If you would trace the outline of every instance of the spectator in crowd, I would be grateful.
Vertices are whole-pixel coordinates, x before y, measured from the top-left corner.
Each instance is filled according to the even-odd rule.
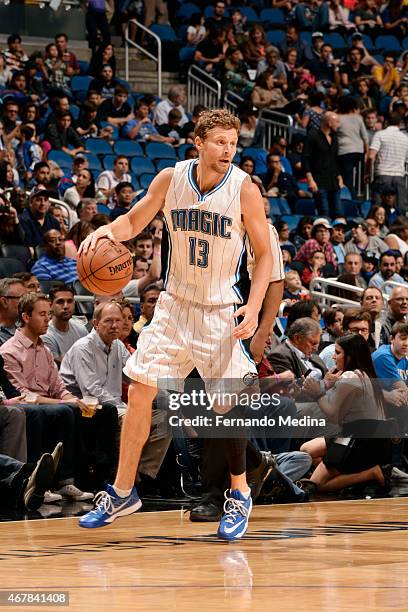
[[[386,315],[381,328],[380,339],[380,344],[390,344],[391,332],[394,324],[398,322],[406,322],[408,311],[408,286],[406,287],[394,287],[391,292],[387,305]]]
[[[101,137],[105,137],[108,128],[104,128],[104,132],[100,131],[100,117],[98,114],[98,107],[93,102],[85,101],[82,105],[78,119],[76,123],[76,130],[79,136],[83,139],[91,137],[97,137],[99,132]],[[110,128],[109,133],[111,133],[112,128]]]
[[[85,198],[95,198],[95,183],[93,174],[88,168],[84,168],[77,173],[75,183],[64,192],[63,200],[65,201],[72,210],[76,212],[79,202]]]
[[[283,299],[291,301],[297,301],[308,295],[310,293],[302,285],[301,279],[298,270],[289,270],[285,275],[285,286],[283,295]]]
[[[287,81],[286,73],[284,63],[280,59],[278,48],[271,46],[268,47],[264,58],[259,61],[257,68],[256,77],[258,77],[267,70],[272,74],[274,87],[279,87],[284,90],[286,89]]]
[[[129,211],[133,204],[134,196],[135,196],[134,191],[133,185],[128,182],[124,181],[119,183],[115,188],[116,198],[116,204],[115,208],[111,211],[110,216],[111,222],[119,216],[125,214]]]
[[[322,118],[319,130],[311,130],[307,139],[304,154],[304,167],[309,188],[314,195],[320,214],[333,217],[342,215],[340,196],[340,191],[343,186],[343,180],[340,171],[338,160],[338,145],[336,133],[339,126],[339,118],[337,114],[332,112],[326,112]]]
[[[332,231],[331,240],[336,257],[339,270],[343,270],[345,259],[345,250],[344,246],[345,240],[345,233],[347,226],[347,220],[343,217],[339,217],[334,220],[332,224]]]
[[[35,275],[30,272],[18,272],[13,275],[12,278],[17,280],[21,282],[24,286],[27,292],[41,293],[40,284],[38,280]]]
[[[104,64],[100,72],[91,82],[88,89],[97,92],[101,96],[102,100],[108,99],[114,96],[115,89],[119,82],[114,76],[112,68],[109,64]]]
[[[369,154],[367,164],[367,178],[371,177],[372,168],[375,168],[373,190],[376,203],[379,203],[379,195],[385,187],[392,187],[396,189],[397,193],[397,207],[403,214],[408,208],[408,197],[405,185],[405,164],[408,159],[408,137],[399,130],[400,118],[399,114],[392,112],[389,118],[389,123],[387,128],[379,131],[374,135],[369,147]]]
[[[290,307],[289,312],[287,318],[287,329],[289,329],[293,322],[301,318],[310,318],[314,320],[319,323],[321,319],[321,309],[317,301],[309,298],[301,300],[295,303]]]
[[[115,88],[114,94],[113,98],[109,98],[104,101],[99,108],[99,120],[108,122],[112,125],[120,128],[133,119],[135,118],[131,107],[128,102],[128,91],[123,85],[119,84]]]
[[[59,53],[57,45],[54,43],[49,43],[45,49],[45,54],[46,58],[44,63],[47,71],[50,86],[53,88],[52,91],[59,90],[67,94],[70,92],[70,77],[69,72],[73,71],[69,67],[68,63],[64,61],[62,56]]]
[[[206,19],[205,25],[207,29],[213,28],[217,28],[219,29],[224,28],[230,23],[230,19],[228,17],[226,13],[226,3],[221,0],[213,3],[214,7],[213,14]]]
[[[200,115],[203,111],[208,110],[205,106],[201,105],[197,105],[193,108],[191,120],[184,124],[181,130],[181,137],[188,143],[194,144],[194,132],[196,124]]]
[[[323,117],[324,111],[323,105],[324,99],[324,94],[320,91],[311,91],[308,97],[308,104],[306,107],[300,122],[300,126],[308,130],[314,129],[319,130],[322,117]]]
[[[85,238],[95,229],[93,225],[86,221],[79,221],[73,225],[65,237],[65,257],[75,260],[77,259],[78,250],[80,245]]]
[[[188,46],[195,47],[205,38],[206,34],[206,29],[204,26],[204,16],[199,12],[192,14],[187,30],[186,35],[186,41]]]
[[[292,207],[298,198],[307,198],[311,196],[305,191],[299,188],[297,183],[293,176],[283,171],[280,156],[276,154],[268,154],[267,159],[267,164],[268,170],[266,174],[261,177],[266,194],[273,197],[284,197]]]
[[[385,389],[400,388],[406,393],[406,382],[408,378],[408,325],[405,321],[396,321],[392,327],[390,337],[390,342],[379,347],[372,355],[375,368],[378,377],[382,379],[383,385]]]
[[[372,348],[378,348],[380,342],[380,338],[382,323],[382,313],[384,309],[384,299],[381,290],[376,287],[367,287],[361,295],[361,309],[370,313],[372,322],[370,330],[370,334],[369,343]]]
[[[349,274],[353,276],[355,280],[355,285],[363,289],[367,288],[367,283],[361,275],[361,272],[363,264],[362,256],[358,253],[349,253],[345,255],[344,269],[344,273]]]
[[[136,113],[135,118],[128,121],[122,129],[123,136],[133,140],[138,139],[151,142],[162,142],[173,143],[174,139],[170,137],[166,137],[159,134],[150,117],[149,107],[143,100],[139,100],[136,106]]]
[[[331,239],[332,225],[324,218],[317,218],[313,223],[311,236],[311,239],[306,241],[301,247],[295,257],[295,261],[300,261],[306,264],[312,253],[317,250],[321,250],[325,254],[326,263],[332,265],[335,269],[337,265],[332,243],[331,245]]]
[[[66,258],[65,251],[65,245],[64,238],[59,230],[54,229],[44,233],[45,254],[40,257],[33,266],[32,271],[39,280],[59,280],[67,283],[71,283],[78,279],[75,259]]]
[[[369,313],[358,308],[348,308],[345,312],[342,321],[342,335],[347,335],[351,333],[360,334],[367,343],[370,337],[371,317]],[[335,342],[339,336],[333,339],[333,343],[325,347],[319,354],[319,356],[325,364],[328,370],[335,368],[336,364],[334,357],[335,351]]]
[[[355,18],[355,24],[359,32],[367,34],[372,36],[380,34],[383,24],[380,13],[379,8],[374,0],[364,0],[359,4],[358,4],[354,12]]]
[[[289,25],[286,30],[286,34],[285,37],[279,45],[279,49],[282,57],[285,56],[289,48],[295,48],[297,51],[297,60],[299,65],[302,66],[305,62],[313,59],[314,57],[312,51],[310,47],[300,36],[298,28],[294,25]]]
[[[45,136],[46,141],[50,144],[52,149],[57,150],[61,150],[73,157],[80,151],[84,151],[84,147],[78,135],[72,125],[72,119],[69,112],[63,112],[57,116],[55,124],[51,124],[47,129]]]
[[[167,139],[170,144],[176,145],[179,143],[181,135],[181,129],[179,124],[181,119],[181,115],[180,111],[176,108],[169,110],[168,118],[168,122],[158,126],[157,129],[160,135]]]
[[[358,217],[353,219],[349,224],[351,227],[352,238],[345,244],[345,249],[346,253],[357,253],[363,255],[364,252],[373,252],[378,259],[382,253],[388,250],[387,244],[377,236],[368,236],[368,229],[366,221],[362,218]]]
[[[359,80],[362,79],[370,74],[370,69],[362,63],[364,56],[364,51],[360,48],[356,46],[352,46],[348,51],[347,56],[347,60],[340,68],[341,83],[342,87],[352,93],[356,93]]]
[[[37,427],[36,435],[27,435],[27,440],[32,449],[28,454],[37,461],[44,450],[51,442],[45,435],[64,442],[64,452],[61,462],[59,489],[57,496],[67,497],[73,500],[82,501],[92,498],[92,494],[80,490],[74,485],[73,470],[74,446],[74,407],[86,411],[86,406],[66,390],[50,353],[43,344],[40,337],[47,330],[50,307],[48,300],[43,294],[26,293],[19,302],[19,313],[21,328],[17,329],[13,337],[2,345],[0,353],[4,360],[4,369],[11,383],[22,394],[30,393],[36,396],[34,413],[38,418],[31,422],[32,434]],[[45,428],[45,419],[47,419],[47,427]],[[54,427],[51,432],[51,421]]]
[[[41,338],[44,344],[51,352],[57,365],[59,366],[64,356],[76,341],[88,334],[84,323],[74,318],[73,317],[75,308],[74,293],[73,289],[63,283],[56,283],[49,291],[49,298],[51,306],[51,319],[48,325],[48,330]]]
[[[290,237],[291,241],[295,246],[297,250],[308,240],[311,238],[311,234],[312,232],[314,219],[310,216],[306,215],[300,219],[296,229],[291,232]]]
[[[102,44],[110,44],[110,29],[106,14],[106,0],[88,0],[86,10],[85,18],[88,42],[90,48],[94,53],[100,40],[99,33],[102,40]]]
[[[131,183],[131,177],[129,173],[129,163],[127,157],[124,155],[120,155],[115,158],[113,165],[113,170],[104,170],[98,177],[96,181],[96,187],[103,195],[106,199],[109,208],[113,209],[115,205],[115,187],[121,182],[126,182]]]
[[[320,351],[324,349],[327,345],[332,344],[343,334],[343,325],[344,311],[340,308],[326,308],[323,312],[323,318],[324,326],[319,347]]]
[[[67,71],[68,76],[73,77],[71,76],[79,75],[80,71],[80,67],[76,55],[68,47],[68,36],[64,33],[57,33],[54,38],[61,59],[68,64]]]
[[[150,323],[153,317],[154,312],[156,304],[160,294],[161,290],[159,286],[154,284],[146,285],[143,290],[140,294],[140,303],[141,313],[139,318],[134,325],[133,328],[137,335],[139,336],[143,328]]]
[[[12,206],[10,202],[4,195],[0,194],[0,220],[0,230],[1,242],[5,245],[10,244],[14,245],[23,243],[25,238],[18,214],[15,208]]]
[[[26,63],[29,59],[23,48],[22,44],[22,40],[19,34],[10,34],[7,39],[7,49],[3,51],[3,55],[5,59],[7,68],[12,72],[19,71],[23,70]]]
[[[325,254],[320,250],[312,252],[308,260],[303,269],[301,277],[302,283],[305,287],[309,289],[311,281],[318,278],[322,275],[322,269],[326,263]]]
[[[340,78],[339,69],[340,61],[333,58],[333,47],[326,43],[322,45],[320,57],[311,60],[306,63],[305,66],[315,78],[317,87],[321,91],[326,92],[328,88],[327,83],[332,83],[338,86],[340,85]]]
[[[16,325],[18,318],[18,305],[20,297],[28,291],[21,280],[13,278],[4,278],[0,280],[0,345],[4,343],[9,339],[13,337],[16,330]]]
[[[387,244],[390,249],[399,251],[404,258],[408,250],[408,220],[406,217],[400,216],[393,222],[390,228],[389,232],[384,239],[385,243]]]
[[[375,204],[370,209],[367,215],[367,219],[375,219],[377,223],[379,231],[378,236],[384,240],[388,234],[389,230],[386,224],[387,221],[385,208],[381,205]],[[393,249],[393,245],[388,243],[388,240],[386,243]]]
[[[173,85],[168,92],[168,98],[158,103],[155,110],[154,121],[156,125],[160,125],[168,123],[168,116],[171,109],[176,108],[181,112],[181,118],[179,124],[181,127],[188,122],[188,118],[185,112],[183,105],[185,98],[184,88],[180,85]]]
[[[275,84],[272,71],[266,70],[259,75],[256,81],[255,86],[251,94],[251,103],[258,109],[267,109],[280,108],[286,105],[288,102],[284,96],[281,89],[279,87],[275,87]]]
[[[377,106],[375,100],[370,94],[370,79],[365,77],[361,77],[356,80],[355,85],[358,94],[359,94],[356,98],[357,104],[359,109],[362,114],[371,111],[375,111]],[[368,137],[371,139],[372,134]]]
[[[78,204],[77,209],[78,216],[80,221],[90,223],[95,215],[96,215],[98,211],[97,206],[97,201],[93,198],[82,198]]]
[[[404,280],[396,272],[396,257],[392,251],[386,251],[381,254],[379,262],[379,271],[372,276],[369,282],[369,287],[377,287],[385,293],[390,294],[391,292],[391,287],[384,287],[384,284],[389,281],[404,283]]]
[[[223,47],[226,35],[224,29],[214,29],[210,28],[207,32],[206,38],[197,45],[194,55],[194,62],[201,68],[207,72],[212,74],[216,73],[220,64],[225,59]]]
[[[353,98],[349,96],[340,97],[338,109],[339,113],[340,125],[337,132],[338,144],[338,159],[340,170],[344,183],[349,189],[353,199],[356,199],[356,185],[358,176],[364,177],[364,160],[368,153],[368,137],[364,123],[358,109],[357,101]]]
[[[25,237],[25,244],[31,247],[35,247],[43,242],[44,234],[52,229],[59,230],[59,222],[48,212],[50,205],[49,198],[52,194],[47,190],[38,186],[33,189],[30,194],[30,203],[28,208],[24,210],[20,217],[20,221]]]
[[[257,69],[258,64],[265,56],[268,45],[263,27],[259,24],[255,24],[249,31],[249,36],[242,46],[242,51],[245,61],[250,69]]]
[[[369,145],[371,145],[372,140],[375,134],[380,130],[381,130],[381,126],[376,110],[372,109],[369,109],[363,112],[363,117],[366,128],[369,141]]]
[[[376,83],[380,90],[380,95],[393,95],[400,82],[399,74],[395,66],[395,60],[393,56],[387,53],[385,56],[383,65],[377,64],[373,69],[372,75]]]
[[[335,351],[336,368],[340,375],[331,381],[328,392],[317,399],[318,405],[330,421],[340,425],[341,436],[346,437],[355,432],[354,427],[363,420],[367,420],[365,432],[369,431],[368,420],[379,421],[385,420],[383,395],[381,389],[372,382],[376,376],[368,345],[360,335],[352,334],[337,339]],[[352,451],[348,454],[347,459],[335,461],[328,452],[332,443],[321,437],[302,444],[301,450],[309,453],[316,462],[322,457],[311,477],[312,484],[320,491],[330,492],[372,480],[377,481],[381,486],[385,486],[385,474],[380,466],[384,461],[386,454],[376,439],[360,439],[354,434],[355,441]],[[314,380],[306,380],[305,389],[313,391],[318,387]]]
[[[116,58],[115,58],[113,45],[110,43],[106,44],[101,44],[98,48],[96,52],[92,55],[88,70],[88,74],[95,77],[99,75],[104,65],[109,65],[112,69],[114,77],[116,73]]]

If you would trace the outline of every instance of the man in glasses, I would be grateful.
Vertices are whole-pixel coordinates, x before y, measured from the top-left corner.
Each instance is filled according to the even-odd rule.
[[[10,278],[4,278],[0,280],[0,345],[1,345],[13,336],[16,330],[16,324],[18,317],[18,305],[20,297],[25,294],[27,290],[21,280]]]
[[[408,308],[408,287],[393,287],[388,304],[387,314],[382,326],[380,336],[380,343],[381,345],[390,343],[392,326],[397,322],[404,322],[407,320]]]

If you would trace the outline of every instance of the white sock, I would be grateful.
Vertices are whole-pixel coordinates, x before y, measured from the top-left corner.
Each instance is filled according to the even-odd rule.
[[[249,488],[246,492],[242,491],[240,491],[241,493],[245,498],[245,499],[249,499],[249,498],[251,495],[251,491]]]
[[[125,490],[121,489],[116,486],[113,485],[113,488],[116,494],[120,497],[124,498],[129,496],[131,492],[131,489],[127,490]]]

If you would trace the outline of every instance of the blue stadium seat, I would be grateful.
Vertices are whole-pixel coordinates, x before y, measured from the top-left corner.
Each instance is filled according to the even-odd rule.
[[[117,77],[116,78],[117,82],[127,89],[127,90],[130,94],[131,90],[131,86],[127,80]]]
[[[80,70],[80,76],[84,76],[88,74],[89,64],[89,62],[87,61],[79,60],[78,63]]]
[[[193,146],[195,145],[189,144],[183,144],[178,147],[178,155],[180,160],[185,160],[185,155],[187,150]]]
[[[388,115],[389,111],[389,107],[392,99],[392,96],[384,96],[380,101],[379,110],[380,114],[384,115]]]
[[[173,29],[170,25],[158,24],[152,24],[150,27],[151,31],[155,33],[163,41],[178,41],[178,37]]]
[[[302,41],[306,43],[310,46],[312,46],[312,32],[308,31],[303,31],[301,32],[300,33],[300,37]]]
[[[80,112],[80,110],[78,106],[71,104],[69,108],[69,111],[74,121],[78,120]]]
[[[347,186],[343,186],[343,187],[341,190],[340,196],[342,200],[351,200],[352,198],[351,193]]]
[[[309,215],[313,216],[316,214],[315,203],[314,199],[299,198],[295,203],[294,210],[295,214]]]
[[[285,198],[280,197],[282,198],[278,198],[279,207],[281,212],[281,215],[290,215],[291,213],[292,212],[288,203]]]
[[[360,202],[360,207],[361,215],[363,218],[367,218],[368,213],[372,206],[372,202],[369,200],[365,200],[367,201]]]
[[[134,141],[124,140],[120,140],[115,143],[113,148],[114,152],[118,155],[125,155],[128,157],[144,157],[144,153],[140,143]]]
[[[139,177],[143,174],[156,174],[156,169],[151,159],[143,158],[139,158],[137,157],[132,160],[132,170],[135,175]],[[144,186],[140,180],[141,185],[144,189]]]
[[[381,49],[387,52],[401,52],[401,47],[400,43],[396,37],[392,35],[379,35],[375,40],[375,45],[376,49],[381,50]]]
[[[281,220],[288,224],[289,230],[291,231],[296,228],[300,220],[302,219],[303,215],[290,215],[292,214],[286,215],[287,214],[283,215],[282,214]]]
[[[63,151],[55,150],[51,150],[48,154],[48,159],[55,162],[62,168],[71,168],[73,159],[72,157]]]
[[[136,175],[132,174],[131,175],[131,182],[135,190],[136,191],[140,189],[140,184],[138,179]]]
[[[91,82],[93,79],[93,77],[83,75],[85,76],[76,76],[72,77],[71,82],[71,88],[74,93],[80,91],[87,91]]]
[[[112,126],[109,122],[103,121],[101,121],[101,128],[103,128],[109,126],[113,129],[112,136],[112,138],[114,141],[119,140],[119,130],[117,126]]]
[[[164,159],[158,159],[156,162],[157,171],[159,172],[164,169],[170,167],[174,167],[176,163],[176,160]]]
[[[112,154],[106,155],[105,154],[102,158],[102,164],[104,169],[107,170],[113,170],[114,159],[115,160],[117,156],[111,153]]]
[[[97,156],[92,153],[85,153],[83,154],[87,157],[89,164],[89,168],[91,171],[100,172],[102,171],[102,166],[101,162]]]
[[[86,141],[86,147],[89,151],[95,155],[101,154],[104,155],[108,155],[112,153],[112,148],[106,140],[99,138],[88,138]]]
[[[185,41],[187,36],[187,32],[188,26],[184,24],[185,25],[181,25],[177,30],[177,33],[178,39],[184,42]]]
[[[405,51],[406,50],[408,49],[408,36],[407,36],[403,39],[402,43],[402,47]]]
[[[347,43],[341,35],[337,33],[330,33],[324,35],[324,40],[326,44],[330,44],[333,48],[334,49],[343,49],[347,47]]]
[[[283,41],[285,36],[285,35],[284,31],[280,30],[274,30],[266,32],[266,37],[267,41],[273,45],[277,45]]]
[[[373,50],[374,49],[374,45],[372,40],[370,36],[363,34],[362,37],[363,42],[365,47],[369,52]],[[348,39],[348,46],[350,47],[352,44],[352,35],[350,35]]]
[[[268,28],[272,27],[272,28],[276,27],[280,28],[285,26],[285,17],[284,12],[280,9],[274,9],[270,8],[268,9],[263,9],[260,14],[260,19],[266,26]]]
[[[264,149],[256,147],[247,147],[242,151],[241,156],[242,157],[248,156],[255,160],[257,156],[258,156],[260,152],[264,151]]]
[[[253,23],[254,22],[260,21],[258,15],[254,9],[254,8],[247,6],[240,6],[238,8],[241,13],[244,17],[246,17],[247,22]]]
[[[279,205],[278,198],[269,197],[268,199],[270,204],[270,214],[274,217],[281,216],[281,211]]]
[[[194,57],[194,54],[196,49],[197,48],[189,46],[191,47],[185,46],[187,47],[182,47],[179,51],[179,59],[181,63],[192,62]]]
[[[181,5],[181,7],[177,10],[176,15],[177,18],[183,21],[189,21],[191,18],[193,14],[195,14],[200,13],[200,9],[197,5],[190,3],[186,3]]]
[[[352,200],[345,199],[347,200],[345,200],[341,199],[341,205],[343,209],[343,213],[346,218],[353,218],[358,217],[360,213],[358,203],[357,203]]]
[[[141,188],[145,189],[149,189],[148,188],[153,180],[155,178],[156,174],[151,174],[145,173],[140,176],[140,184]]]
[[[109,207],[103,204],[97,204],[97,209],[99,214],[105,214],[109,216],[111,211],[111,209],[109,209]]]
[[[148,143],[146,146],[146,153],[147,157],[154,160],[157,159],[176,159],[176,153],[174,148],[170,145],[166,143]]]
[[[8,257],[9,258],[3,257],[0,260],[0,278],[10,277],[14,274],[20,272],[26,272],[27,270],[26,266],[20,259]]]
[[[233,161],[234,164],[239,165],[240,163],[241,157],[241,153],[237,152],[236,153],[232,161]]]

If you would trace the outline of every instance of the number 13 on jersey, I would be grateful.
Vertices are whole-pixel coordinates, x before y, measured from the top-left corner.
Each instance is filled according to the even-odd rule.
[[[204,268],[208,267],[209,244],[207,240],[199,239],[193,237],[189,237],[189,264]]]

